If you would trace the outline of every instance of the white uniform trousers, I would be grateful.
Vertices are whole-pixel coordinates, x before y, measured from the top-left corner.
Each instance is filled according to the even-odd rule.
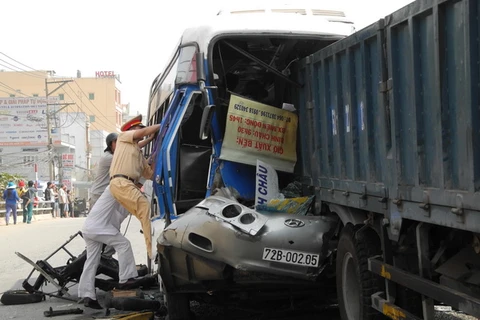
[[[119,270],[119,283],[125,283],[128,279],[138,277],[138,272],[136,268],[135,260],[131,246],[130,241],[120,233],[113,235],[82,234],[86,243],[87,257],[79,283],[78,290],[78,297],[83,298],[87,297],[96,300],[95,287],[95,280],[96,272],[100,263],[102,247],[104,243],[114,248],[118,254]]]

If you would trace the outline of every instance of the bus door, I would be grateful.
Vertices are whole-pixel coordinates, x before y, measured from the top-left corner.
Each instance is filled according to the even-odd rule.
[[[201,111],[201,93],[197,86],[189,85],[177,91],[167,113],[162,121],[160,131],[154,176],[154,186],[158,199],[160,213],[163,218],[167,213],[173,220],[180,213],[191,207],[199,196],[195,189],[203,190],[202,198],[204,197],[207,180],[207,174],[211,152],[211,146],[207,145],[202,146],[197,144],[200,118],[196,115]]]

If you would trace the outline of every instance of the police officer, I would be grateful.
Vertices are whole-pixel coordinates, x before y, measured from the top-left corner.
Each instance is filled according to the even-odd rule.
[[[156,125],[145,127],[142,123],[142,116],[140,115],[123,124],[121,128],[122,133],[117,137],[116,149],[114,154],[110,171],[110,190],[114,198],[131,213],[137,217],[141,222],[147,248],[148,257],[152,258],[152,248],[150,216],[150,206],[148,200],[136,185],[142,176],[146,179],[151,179],[153,175],[153,171],[144,157],[140,149],[139,142],[147,136],[152,135],[146,140],[150,141],[155,133],[159,130],[160,125]]]

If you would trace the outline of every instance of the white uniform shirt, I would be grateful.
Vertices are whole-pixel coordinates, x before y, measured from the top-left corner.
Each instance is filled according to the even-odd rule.
[[[104,192],[105,188],[109,185],[110,181],[110,176],[109,172],[113,157],[112,152],[106,151],[103,156],[99,160],[97,169],[95,175],[95,179],[92,185],[91,190],[92,195],[100,196]]]
[[[100,235],[115,235],[119,233],[121,224],[130,213],[119,203],[113,197],[110,191],[110,186],[108,186],[89,213],[85,221],[82,229],[82,233]]]

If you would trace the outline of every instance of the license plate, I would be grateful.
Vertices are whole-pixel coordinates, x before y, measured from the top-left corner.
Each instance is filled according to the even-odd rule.
[[[319,254],[306,253],[298,251],[270,248],[264,248],[262,259],[267,261],[271,261],[290,264],[306,266],[317,267],[319,263]]]

